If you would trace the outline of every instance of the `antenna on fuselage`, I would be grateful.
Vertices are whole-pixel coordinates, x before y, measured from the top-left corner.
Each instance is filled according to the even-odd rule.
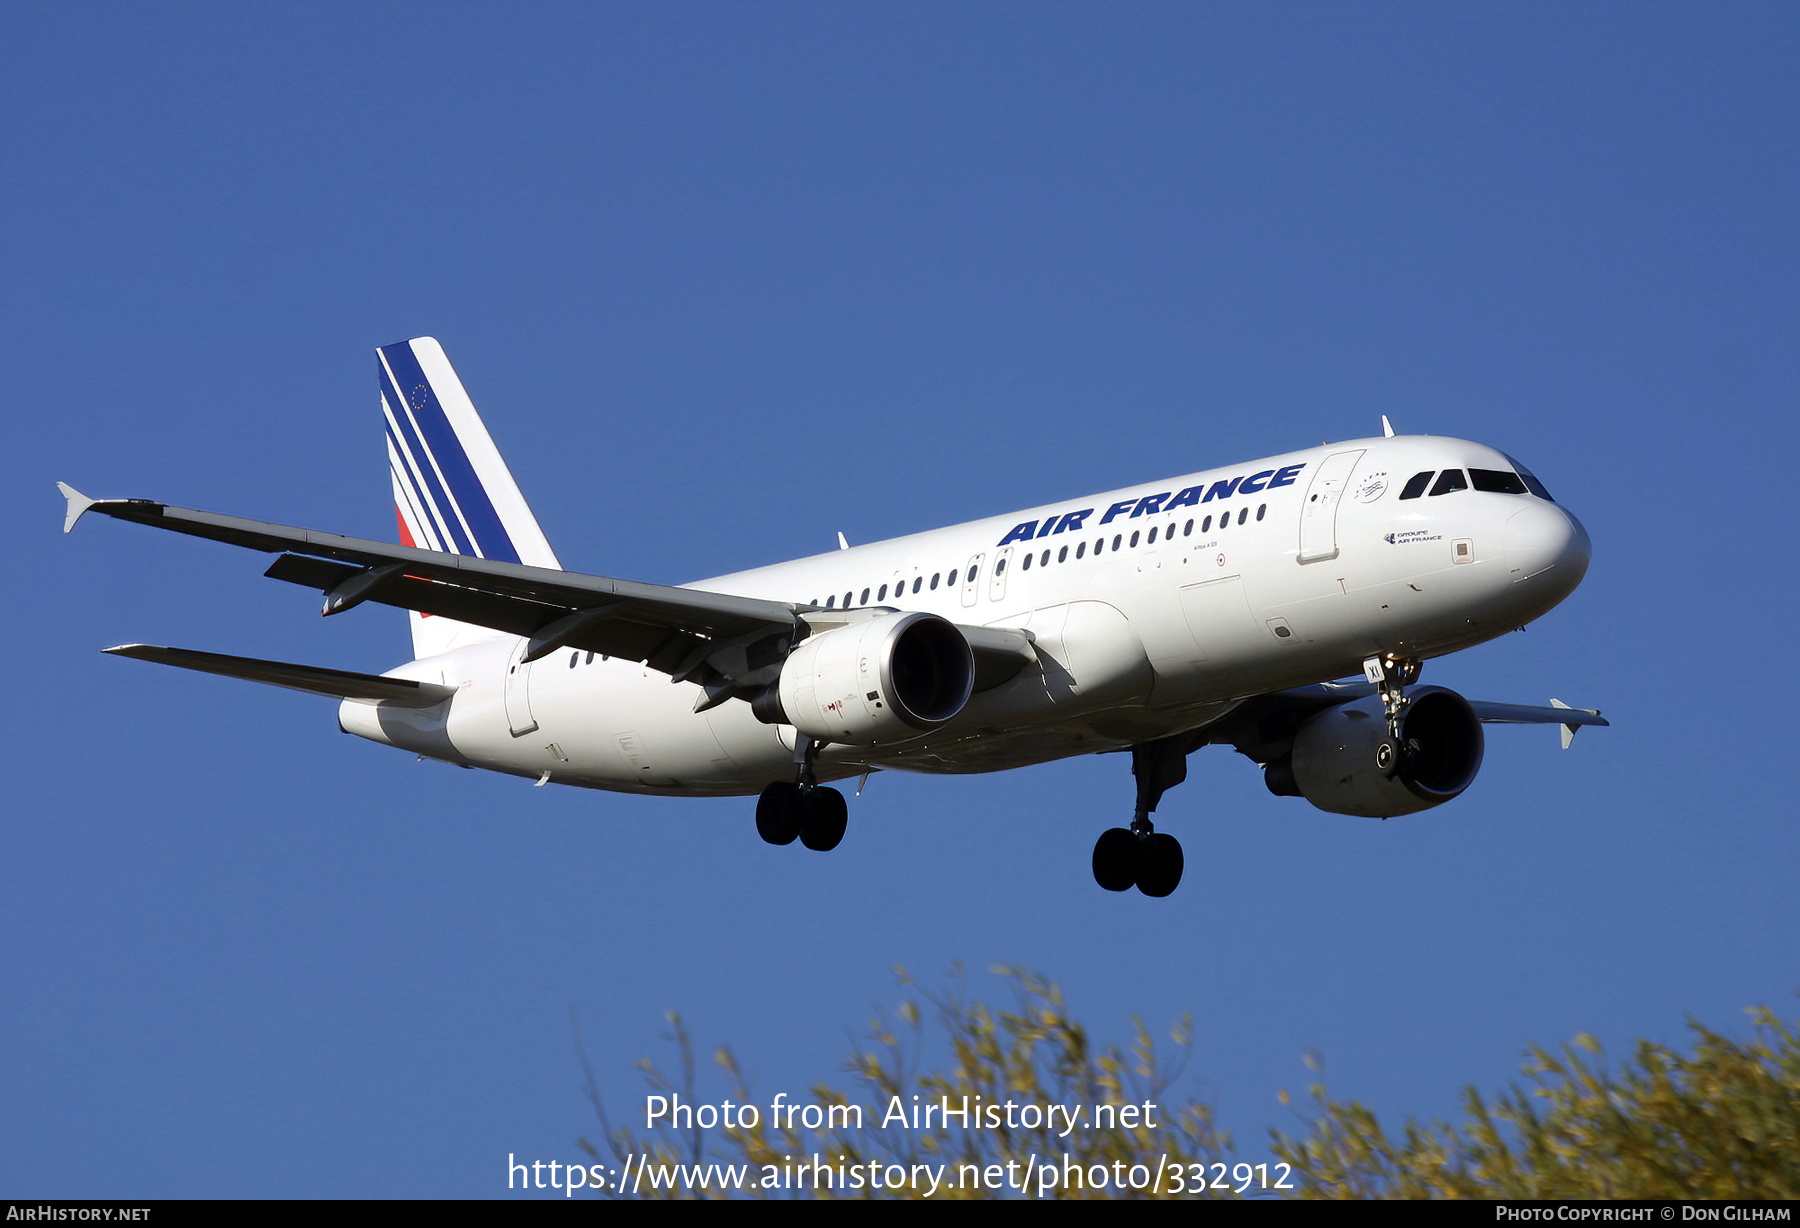
[[[1395,432],[1387,416],[1384,413],[1381,418],[1384,437],[1394,437]]]
[[[843,532],[838,530],[837,535],[838,546],[840,550],[849,550],[850,546]]]

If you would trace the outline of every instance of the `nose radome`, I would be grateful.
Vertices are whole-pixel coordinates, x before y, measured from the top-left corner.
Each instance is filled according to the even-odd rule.
[[[1591,557],[1591,543],[1583,526],[1571,515],[1557,505],[1535,501],[1510,516],[1503,531],[1503,551],[1511,578],[1515,581],[1525,580],[1554,569],[1556,580],[1571,591],[1585,574]]]

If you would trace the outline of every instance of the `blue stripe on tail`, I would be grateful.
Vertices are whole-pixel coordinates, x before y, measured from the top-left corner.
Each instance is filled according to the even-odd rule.
[[[430,516],[433,532],[442,538],[443,548],[453,553],[473,556],[476,552],[456,513],[457,509],[438,476],[433,459],[417,431],[384,367],[379,376],[383,400],[393,420],[388,435],[402,457],[411,459],[418,476],[409,471],[403,474],[420,508]]]
[[[393,397],[394,416],[414,456],[419,459],[429,491],[450,528],[459,553],[476,554],[483,558],[517,563],[521,561],[513,543],[408,343],[402,343],[380,348],[395,382],[388,381],[386,369],[382,373],[382,395]],[[429,464],[424,463],[428,456],[441,474],[448,492],[443,492]],[[409,406],[418,425],[416,436],[404,410]],[[455,515],[459,510],[473,541],[469,541]],[[409,392],[402,401],[395,383]],[[440,492],[449,494],[449,499],[439,499]]]

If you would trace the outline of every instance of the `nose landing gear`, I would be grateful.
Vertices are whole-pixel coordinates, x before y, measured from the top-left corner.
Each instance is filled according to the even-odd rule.
[[[805,847],[817,851],[830,851],[841,842],[847,827],[847,803],[839,790],[817,785],[812,764],[822,744],[803,734],[798,734],[796,740],[797,781],[775,781],[764,788],[757,801],[756,822],[758,833],[766,843],[785,846],[798,838]]]
[[[1385,656],[1371,656],[1362,663],[1366,679],[1377,688],[1382,700],[1388,727],[1388,736],[1375,747],[1375,765],[1383,775],[1391,779],[1417,750],[1416,741],[1410,743],[1402,738],[1402,717],[1409,701],[1404,692],[1405,687],[1417,681],[1422,671],[1422,660],[1389,654]]]

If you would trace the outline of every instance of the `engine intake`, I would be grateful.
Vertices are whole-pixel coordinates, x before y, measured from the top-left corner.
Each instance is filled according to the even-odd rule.
[[[974,689],[974,659],[968,643],[954,625],[937,615],[916,612],[884,615],[819,634],[801,643],[786,657],[779,680],[753,702],[753,711],[765,723],[787,723],[815,739],[854,745],[869,745],[900,740],[943,725],[961,712]]]
[[[1413,690],[1402,716],[1398,747],[1390,738],[1381,700],[1371,698],[1337,706],[1310,718],[1295,734],[1292,753],[1285,770],[1278,763],[1269,765],[1268,786],[1277,793],[1296,792],[1318,808],[1334,813],[1381,818],[1418,812],[1454,799],[1472,783],[1483,761],[1484,739],[1479,719],[1463,696],[1442,687],[1426,687]]]

